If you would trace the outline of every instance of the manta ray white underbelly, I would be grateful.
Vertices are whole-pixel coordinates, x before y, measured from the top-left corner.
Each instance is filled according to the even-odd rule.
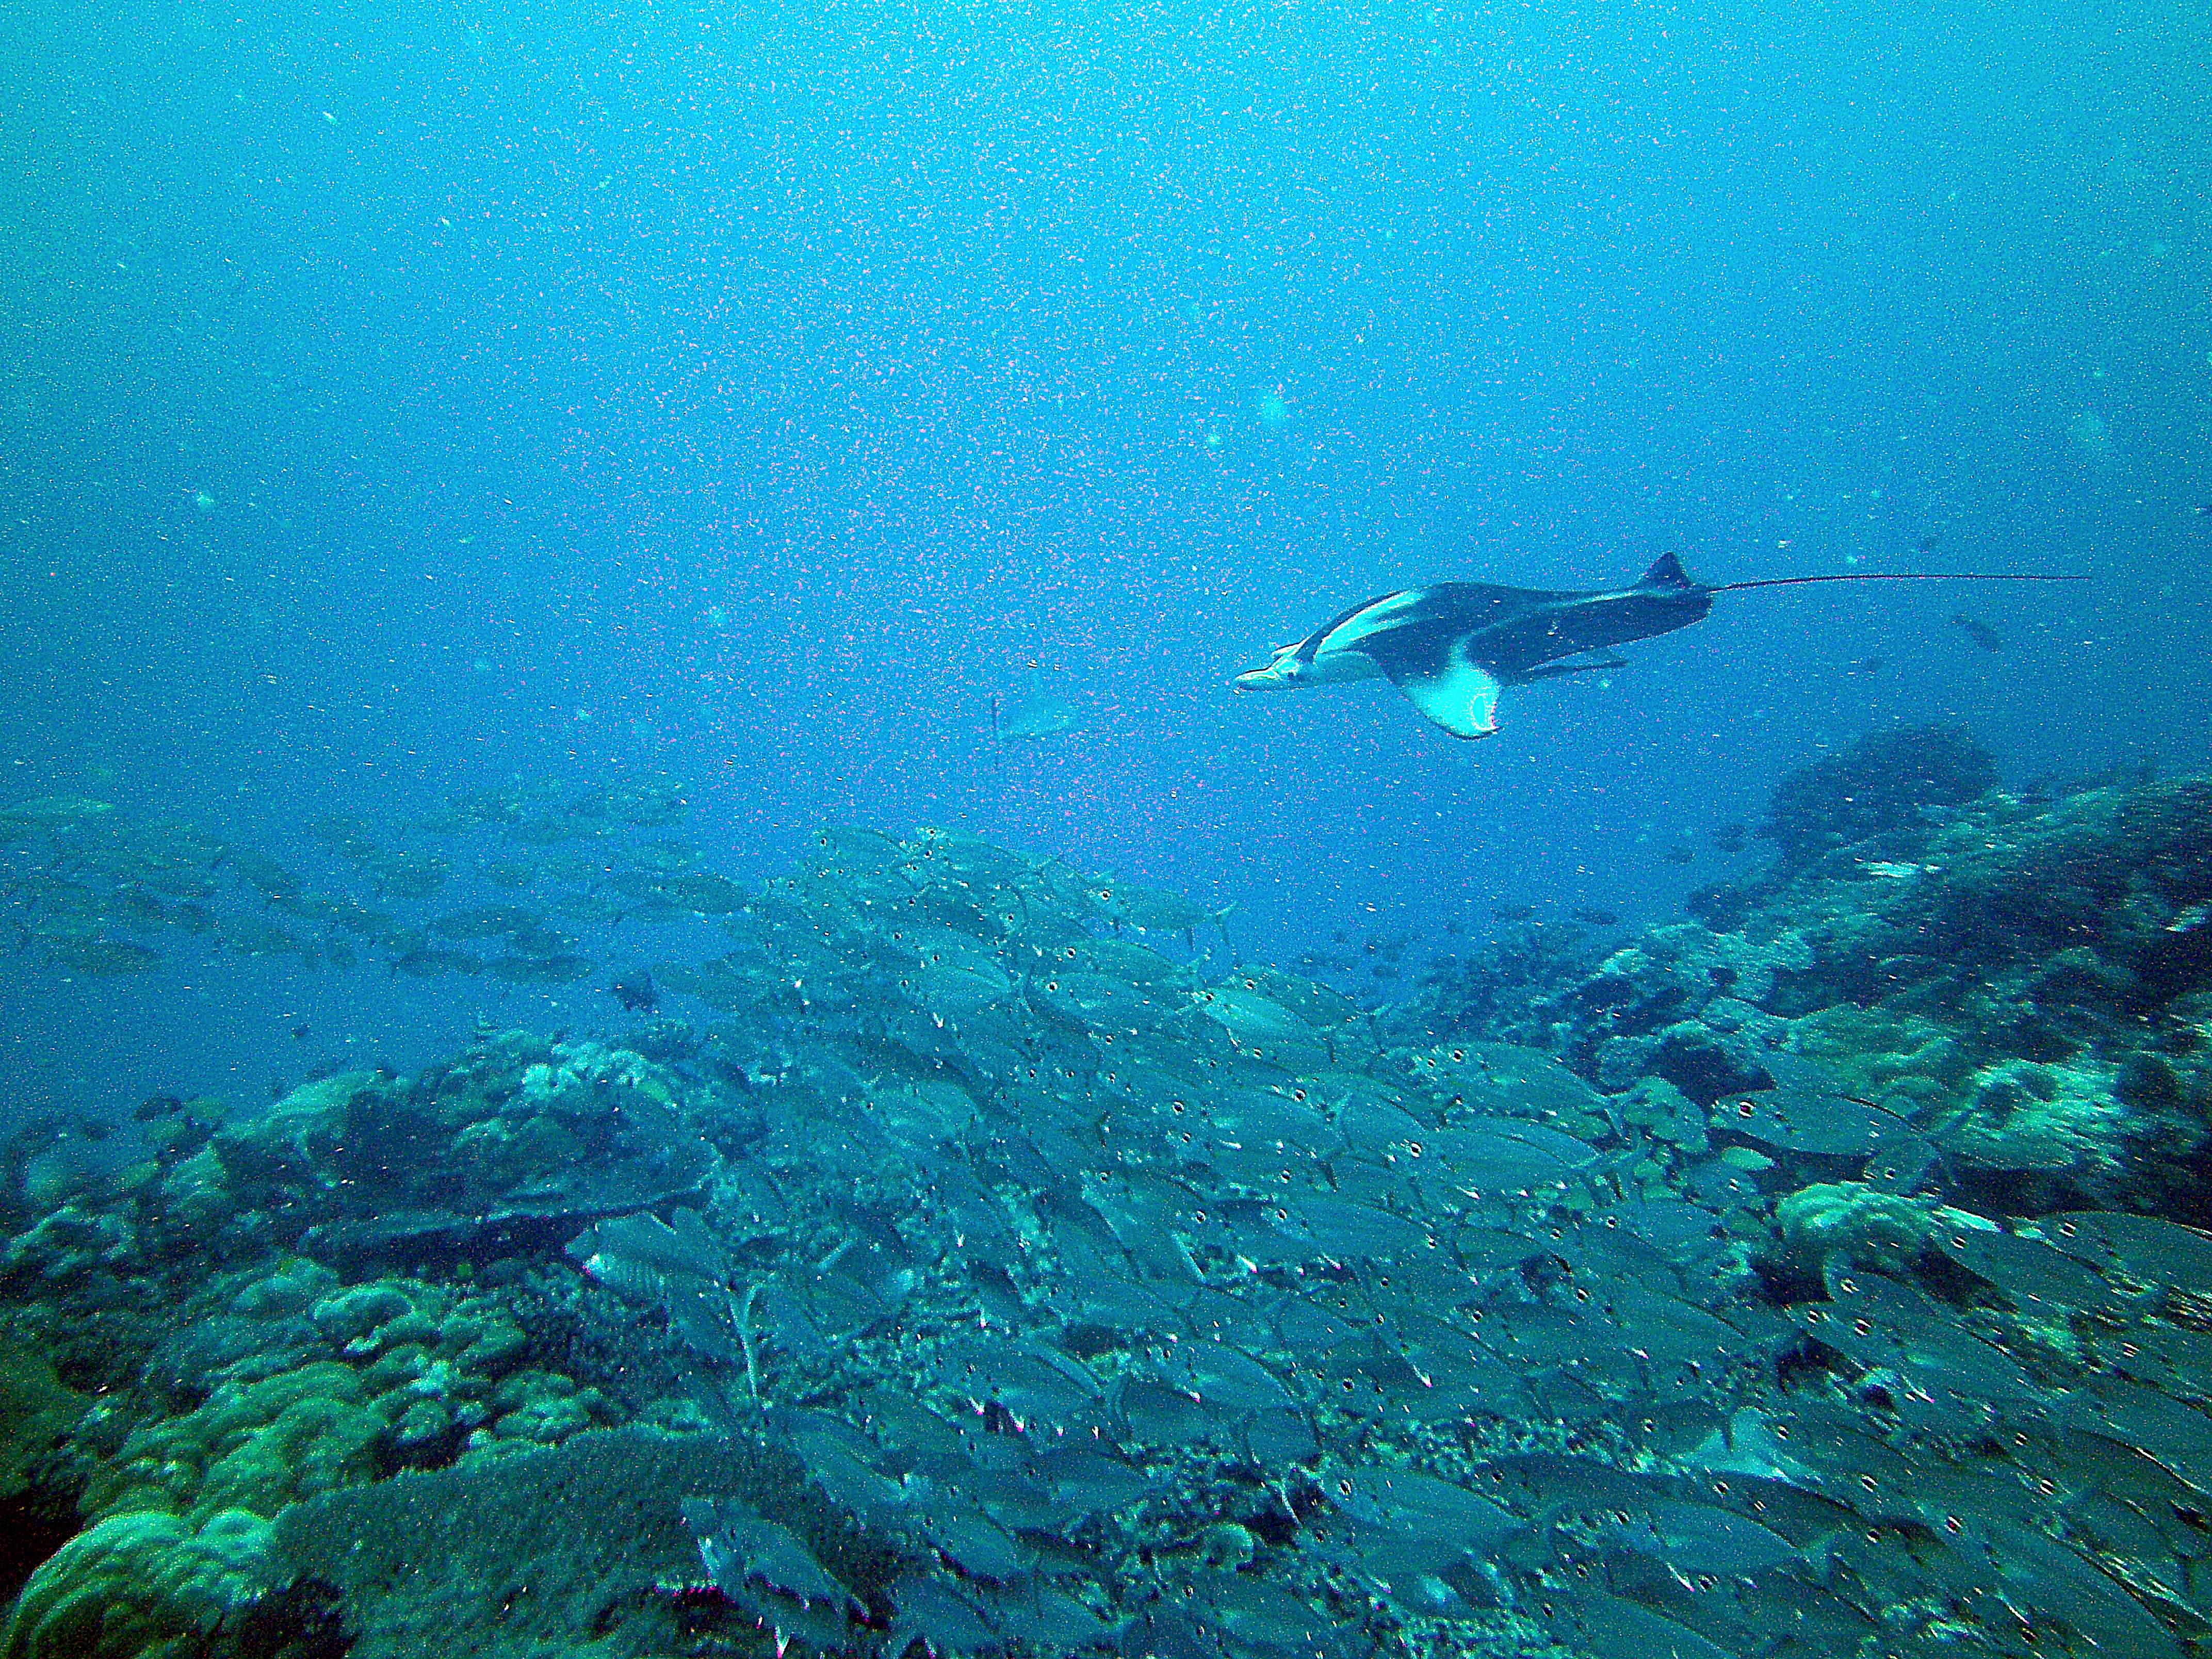
[[[1407,630],[1422,628],[1425,612],[1434,609],[1429,589],[1411,589],[1383,596],[1334,619],[1307,639],[1279,649],[1267,665],[1238,677],[1240,690],[1286,689],[1388,677],[1428,719],[1453,735],[1471,739],[1495,733],[1497,704],[1504,684],[1496,673],[1469,654],[1464,637],[1439,639],[1440,650],[1407,650]]]

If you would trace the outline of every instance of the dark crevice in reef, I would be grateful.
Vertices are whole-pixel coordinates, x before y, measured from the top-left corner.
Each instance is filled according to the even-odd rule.
[[[0,1607],[13,1600],[33,1573],[82,1529],[75,1496],[35,1486],[0,1500]]]

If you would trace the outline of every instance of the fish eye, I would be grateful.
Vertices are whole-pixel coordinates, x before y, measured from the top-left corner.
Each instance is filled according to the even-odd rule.
[[[1455,1048],[1450,1051],[1449,1058],[1455,1063],[1463,1062],[1465,1057],[1464,1049]]]
[[[1064,947],[1063,955],[1066,959],[1073,960],[1079,953],[1073,945]]]
[[[1185,1102],[1179,1098],[1171,1102],[1170,1110],[1176,1115],[1179,1115],[1183,1114],[1187,1109]]]
[[[1048,992],[1058,992],[1060,988],[1058,981],[1048,981],[1047,988]]]
[[[2060,1224],[2059,1231],[2062,1237],[2070,1238],[2075,1236],[2077,1230],[2077,1224],[2069,1221]]]
[[[1955,1535],[1963,1530],[1964,1524],[1962,1519],[1955,1514],[1948,1514],[1945,1517],[1943,1524],[1946,1531]]]
[[[1839,1288],[1847,1294],[1856,1294],[1859,1287],[1856,1280],[1848,1277],[1838,1279],[1838,1284]]]
[[[1338,1483],[1338,1489],[1340,1495],[1349,1497],[1353,1492],[1353,1484],[1349,1477],[1340,1478]]]
[[[1866,1492],[1872,1493],[1877,1491],[1879,1484],[1875,1477],[1869,1474],[1863,1474],[1858,1477],[1858,1483]]]
[[[1248,977],[1243,981],[1244,988],[1249,990],[1257,990],[1257,981]]]
[[[1756,1106],[1754,1102],[1746,1100],[1738,1103],[1737,1110],[1740,1118],[1747,1119],[1756,1115]]]
[[[1411,1157],[1417,1159],[1423,1156],[1424,1152],[1423,1142],[1416,1141],[1407,1142],[1407,1151]]]
[[[1873,1328],[1871,1322],[1863,1317],[1854,1319],[1853,1328],[1856,1334],[1862,1337],[1869,1336],[1872,1333]]]
[[[1292,1091],[1291,1097],[1294,1102],[1303,1103],[1308,1097],[1307,1091],[1303,1088],[1297,1088]]]

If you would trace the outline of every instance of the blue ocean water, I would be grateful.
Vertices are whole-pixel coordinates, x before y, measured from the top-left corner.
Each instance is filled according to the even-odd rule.
[[[0,762],[11,794],[82,793],[198,822],[283,855],[325,812],[386,819],[514,778],[679,777],[721,866],[764,872],[816,823],[955,826],[1236,904],[1242,949],[1284,956],[1334,932],[1485,925],[1493,905],[1570,902],[1659,916],[1713,869],[1657,855],[1755,811],[1783,770],[1886,722],[1963,721],[2019,776],[2205,759],[2208,317],[2204,19],[2172,6],[1713,8],[408,7],[319,9],[27,3],[0,22],[8,265],[0,514]],[[2086,574],[2081,588],[1747,593],[1609,679],[1510,696],[1498,738],[1454,744],[1378,687],[1240,700],[1228,678],[1357,599],[1426,579],[1601,587],[1675,550],[1703,580],[1923,567]],[[259,987],[228,963],[187,994],[167,978],[64,988],[26,960],[7,976],[8,1082],[20,1106],[129,1096],[165,1073],[248,1069],[299,1002],[333,1038],[409,1049],[434,1011],[373,981]],[[1037,664],[1081,706],[1079,731],[1009,752],[991,741],[991,701],[1018,695]],[[1996,652],[1948,622],[1985,617]]]
[[[28,3],[0,21],[0,158],[8,264],[0,408],[0,765],[14,793],[77,793],[193,817],[282,853],[323,811],[386,817],[513,777],[679,776],[725,864],[771,869],[815,823],[953,825],[1236,903],[1247,948],[1276,955],[1346,927],[1414,928],[1554,899],[1660,915],[1709,870],[1662,865],[1655,849],[1751,815],[1786,768],[1885,722],[1965,721],[2019,775],[2203,759],[2208,389],[2205,19],[2173,5],[1655,7],[413,5],[319,9]],[[1514,697],[1497,740],[1462,747],[1373,687],[1289,700],[1231,697],[1229,677],[1358,598],[1425,580],[1606,586],[1672,549],[1704,580],[1924,567],[2087,574],[2081,588],[1745,594],[1692,633],[1640,646],[1613,680]],[[22,963],[6,987],[9,1087],[32,1105],[92,1091],[148,1042],[167,1066],[245,1066],[267,1022],[228,987],[178,1030],[174,987],[61,992]],[[988,712],[1035,665],[1063,679],[1084,718],[1066,740],[998,753]],[[397,1043],[425,1012],[362,985],[276,991],[352,1036]],[[2007,648],[1984,651],[1948,619],[1984,617]]]

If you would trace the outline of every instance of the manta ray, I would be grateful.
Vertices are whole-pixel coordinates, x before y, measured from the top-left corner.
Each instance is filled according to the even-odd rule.
[[[1680,629],[1706,617],[1718,594],[1760,588],[1841,582],[1957,580],[1984,581],[2066,581],[2081,578],[1967,573],[1879,573],[1799,576],[1713,585],[1691,580],[1676,555],[1658,558],[1631,587],[1600,592],[1536,590],[1471,582],[1445,582],[1386,593],[1346,610],[1299,641],[1277,649],[1267,665],[1242,672],[1232,684],[1237,690],[1275,690],[1386,677],[1432,722],[1455,737],[1474,740],[1495,734],[1498,701],[1505,688],[1559,676],[1626,666],[1621,659],[1600,654],[1612,647]]]

